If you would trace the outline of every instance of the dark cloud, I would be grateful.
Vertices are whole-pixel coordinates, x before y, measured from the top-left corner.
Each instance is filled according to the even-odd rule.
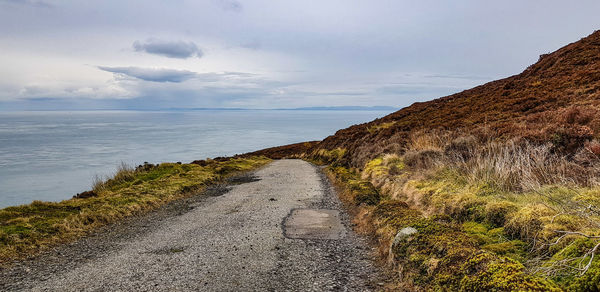
[[[203,56],[202,50],[198,48],[196,44],[192,42],[174,41],[164,41],[153,39],[149,39],[144,42],[136,41],[132,44],[135,51],[142,52],[159,55],[171,58],[177,58],[184,59],[192,57],[197,57],[199,58]]]
[[[238,12],[242,11],[243,8],[242,5],[239,1],[235,0],[215,0],[216,4],[221,8],[224,10],[229,11]]]
[[[132,67],[111,67],[99,66],[98,69],[116,74],[128,76],[147,81],[156,82],[168,82],[179,83],[188,80],[197,76],[197,73],[190,71],[185,70],[163,69],[146,68]]]

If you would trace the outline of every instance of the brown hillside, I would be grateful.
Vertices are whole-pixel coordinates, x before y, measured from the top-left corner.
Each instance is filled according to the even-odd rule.
[[[411,132],[426,129],[462,130],[474,133],[485,131],[497,137],[523,137],[533,141],[546,141],[560,138],[566,149],[580,146],[575,144],[600,134],[600,30],[589,36],[566,46],[550,54],[542,55],[537,63],[529,67],[520,74],[492,82],[455,94],[427,102],[417,103],[369,123],[353,126],[339,131],[321,142],[317,147],[326,149],[343,148],[348,151],[349,164],[356,167],[363,167],[365,162],[385,152],[401,152]]]

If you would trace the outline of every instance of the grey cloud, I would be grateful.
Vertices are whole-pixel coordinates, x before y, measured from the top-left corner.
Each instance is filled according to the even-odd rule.
[[[175,58],[186,59],[192,57],[197,57],[199,58],[203,56],[202,50],[198,48],[196,44],[192,42],[176,41],[164,41],[153,39],[149,39],[144,42],[136,41],[132,44],[135,51],[142,52],[159,55],[171,58]]]
[[[163,69],[146,68],[132,67],[112,67],[98,66],[99,69],[105,71],[109,72],[128,76],[147,81],[156,82],[168,82],[179,83],[188,80],[197,76],[197,73],[190,71],[185,70]]]
[[[243,9],[242,5],[239,1],[235,0],[215,0],[216,4],[221,8],[224,10],[228,11],[239,12]]]
[[[0,0],[0,4],[2,4],[23,5],[36,7],[49,8],[54,7],[53,5],[49,3],[44,1],[28,0]]]

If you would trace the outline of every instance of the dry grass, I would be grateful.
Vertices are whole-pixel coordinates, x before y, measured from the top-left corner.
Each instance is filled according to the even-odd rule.
[[[386,154],[370,161],[363,166],[362,177],[371,181],[382,193],[394,200],[405,201],[428,216],[449,216],[455,223],[470,222],[487,226],[484,230],[495,230],[493,238],[505,238],[504,241],[490,241],[482,248],[500,255],[512,253],[512,258],[526,265],[532,273],[543,273],[558,281],[564,287],[573,284],[578,274],[600,275],[598,260],[593,258],[598,251],[600,223],[600,157],[593,151],[598,142],[594,140],[588,141],[573,154],[561,151],[551,143],[534,143],[521,139],[504,140],[480,139],[471,136],[461,137],[456,134],[433,131],[414,134],[409,142],[403,154]],[[490,238],[487,231],[476,236]],[[572,244],[577,244],[579,248],[574,250]]]
[[[104,177],[99,175],[95,175],[93,179],[92,186],[92,190],[97,193],[101,192],[107,189],[112,185],[115,185],[132,180],[136,174],[136,169],[133,167],[122,161],[118,165],[115,172],[112,176],[108,176]],[[147,164],[143,165],[147,168],[150,166]],[[142,170],[143,168],[138,169]]]
[[[554,151],[553,146],[549,144],[535,145],[525,141],[518,142],[509,141],[504,143],[489,142],[482,146],[474,148],[468,152],[468,159],[455,159],[461,153],[450,159],[449,167],[455,168],[470,179],[470,183],[478,183],[482,182],[491,184],[505,191],[525,192],[538,190],[546,185],[552,185],[594,187],[599,185],[600,173],[600,157],[590,153],[586,148],[581,148],[574,158]]]

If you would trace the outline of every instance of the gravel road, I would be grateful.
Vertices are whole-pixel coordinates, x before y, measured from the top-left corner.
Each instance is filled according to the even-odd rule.
[[[382,278],[373,264],[373,253],[364,240],[351,231],[347,214],[343,212],[333,189],[317,167],[300,160],[278,160],[253,173],[233,179],[228,186],[217,186],[191,198],[175,202],[149,214],[107,227],[95,234],[69,245],[63,246],[29,261],[24,261],[9,269],[0,270],[0,291],[366,291],[377,290]],[[293,210],[305,208],[339,210],[344,237],[337,239],[317,239],[287,238],[282,227],[287,217]]]

